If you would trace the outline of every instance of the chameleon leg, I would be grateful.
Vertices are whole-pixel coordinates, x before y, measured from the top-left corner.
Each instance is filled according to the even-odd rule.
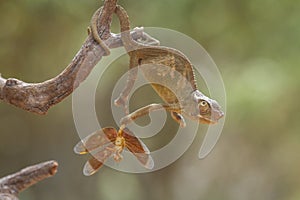
[[[155,111],[165,109],[169,111],[174,112],[179,111],[179,108],[177,107],[172,106],[168,105],[160,104],[151,104],[137,110],[130,114],[129,114],[121,119],[120,124],[123,126],[128,124],[138,118],[148,114],[149,113],[153,111]]]
[[[138,63],[134,61],[136,60],[131,58],[130,59],[130,69],[128,75],[127,81],[125,86],[119,96],[114,102],[116,106],[123,106],[124,108],[125,114],[128,115],[129,113],[128,102],[128,98],[129,94],[132,89],[137,78],[138,70]]]
[[[105,55],[109,55],[110,53],[110,49],[108,47],[100,37],[99,34],[97,30],[97,20],[101,12],[103,7],[100,8],[96,11],[92,17],[91,22],[90,28],[89,26],[88,29],[88,33],[91,34],[95,41],[104,49],[105,53]]]
[[[176,112],[171,112],[171,115],[174,120],[178,123],[180,123],[178,124],[182,127],[185,127],[186,125],[185,119],[184,119],[182,115]]]

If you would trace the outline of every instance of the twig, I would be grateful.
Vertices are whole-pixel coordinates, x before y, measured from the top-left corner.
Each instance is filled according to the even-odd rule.
[[[14,200],[18,199],[18,194],[22,191],[35,184],[44,179],[52,176],[56,174],[57,170],[58,164],[56,161],[48,161],[42,163],[25,168],[18,172],[0,179],[0,200]]]
[[[104,52],[95,40],[89,35],[84,43],[69,65],[67,66],[65,70],[55,77],[42,83],[26,83],[20,80],[12,78],[5,79],[0,76],[0,100],[33,113],[42,114],[46,114],[50,107],[60,102],[74,91],[87,77],[96,64],[99,62],[104,54]],[[119,34],[111,34],[110,27],[112,19],[112,15],[116,6],[117,0],[106,0],[98,21],[98,32],[102,40],[105,40],[106,45],[111,48],[114,48],[122,46],[121,38]],[[134,39],[143,39],[147,41],[157,41],[148,35],[143,33],[143,29],[136,29],[131,32]]]

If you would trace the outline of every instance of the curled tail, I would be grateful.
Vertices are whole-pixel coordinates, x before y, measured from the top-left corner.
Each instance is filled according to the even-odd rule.
[[[142,45],[133,40],[130,34],[130,23],[128,15],[125,9],[119,5],[117,5],[115,11],[116,14],[119,19],[120,25],[122,42],[127,52],[131,51],[139,47],[140,46],[145,46],[143,45]]]

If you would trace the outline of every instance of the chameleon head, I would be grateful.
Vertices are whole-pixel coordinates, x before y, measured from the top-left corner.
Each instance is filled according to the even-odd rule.
[[[214,124],[218,122],[218,120],[224,116],[224,113],[221,109],[220,105],[214,100],[209,98],[200,92],[201,91],[196,90],[193,94],[194,101],[196,101],[199,109],[199,111],[197,115],[197,119],[198,119],[200,123],[209,124]]]

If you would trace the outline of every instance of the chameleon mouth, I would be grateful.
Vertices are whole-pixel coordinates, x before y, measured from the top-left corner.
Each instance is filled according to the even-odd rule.
[[[215,124],[218,122],[211,119],[202,117],[201,117],[200,118],[199,122],[203,124]]]
[[[207,124],[216,124],[220,118],[221,118],[225,115],[224,114],[225,113],[221,112],[218,113],[214,115],[213,114],[211,118],[209,118],[199,115],[200,120],[199,121],[200,123]]]

